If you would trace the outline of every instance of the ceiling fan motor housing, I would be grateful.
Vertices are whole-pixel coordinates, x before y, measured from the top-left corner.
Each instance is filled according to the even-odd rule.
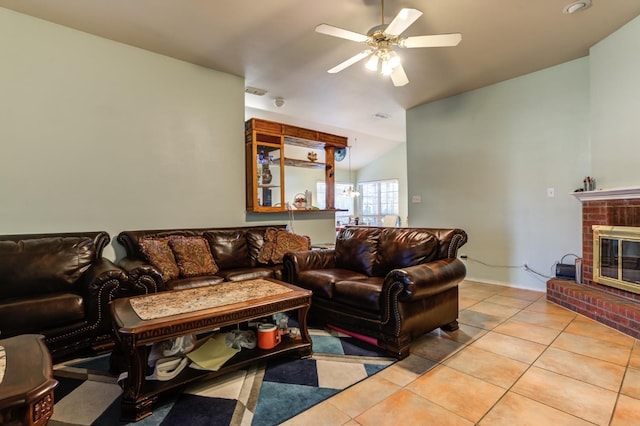
[[[384,25],[379,25],[372,28],[367,32],[367,36],[371,39],[368,44],[373,47],[389,47],[394,44],[396,44],[399,38],[398,36],[394,36],[386,33],[385,30],[389,24],[382,24]]]

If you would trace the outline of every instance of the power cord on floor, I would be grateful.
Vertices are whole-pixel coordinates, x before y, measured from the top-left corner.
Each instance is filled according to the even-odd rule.
[[[549,279],[553,278],[553,276],[548,276],[534,270],[527,265],[525,263],[524,268],[525,270],[539,276],[544,278]]]
[[[498,265],[487,263],[478,259],[472,258],[466,255],[462,255],[459,257],[463,260],[466,260],[481,264],[488,267],[498,268],[517,269],[523,269],[534,274],[544,278],[548,278],[549,279],[554,277],[548,276],[541,273],[535,270],[530,267],[526,263],[519,265]]]

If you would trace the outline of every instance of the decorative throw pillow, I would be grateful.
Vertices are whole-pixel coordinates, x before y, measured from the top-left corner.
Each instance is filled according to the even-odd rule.
[[[215,274],[219,269],[212,257],[208,243],[206,239],[202,237],[173,237],[169,240],[169,244],[175,256],[179,271],[182,277],[189,277]]]
[[[310,238],[307,236],[298,235],[284,230],[278,230],[276,237],[275,247],[271,256],[271,261],[274,263],[282,263],[284,254],[289,252],[306,251],[310,249]]]
[[[272,258],[276,243],[276,237],[279,229],[275,228],[267,228],[264,235],[264,242],[261,248],[257,258],[258,262],[263,264],[267,264],[271,263],[271,258]]]
[[[144,237],[139,240],[140,247],[142,252],[150,263],[158,269],[159,269],[165,282],[179,277],[179,270],[172,250],[169,245],[169,238],[162,238]]]

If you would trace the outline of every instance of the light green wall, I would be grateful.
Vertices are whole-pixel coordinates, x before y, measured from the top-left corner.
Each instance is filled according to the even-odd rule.
[[[357,181],[360,182],[390,179],[398,179],[399,183],[399,212],[403,226],[407,226],[408,211],[407,200],[407,154],[406,143],[401,143],[382,157],[370,164],[360,169],[357,174]],[[366,140],[360,143],[366,146]]]
[[[588,175],[596,177],[598,188],[614,188],[640,185],[640,170],[635,164],[640,151],[640,122],[637,117],[640,110],[640,86],[637,79],[640,72],[640,16],[591,48],[590,56],[462,95],[414,108],[407,113],[409,195],[422,195],[423,204],[410,204],[409,217],[411,225],[440,226],[458,226],[469,232],[469,243],[460,251],[471,258],[495,265],[506,266],[528,265],[545,276],[553,275],[553,264],[567,253],[581,254],[581,205],[569,193],[581,185],[582,178]],[[470,259],[467,263],[469,278],[543,290],[547,279],[519,268],[488,267]],[[547,198],[546,189],[555,187],[555,198]]]
[[[105,230],[113,237],[125,229],[173,228],[207,226],[232,226],[244,223],[244,83],[243,79],[97,37],[0,8],[2,64],[0,68],[0,207],[0,234]],[[105,255],[117,256],[112,247]]]
[[[640,185],[640,167],[638,167],[638,156],[640,150],[640,18],[638,17],[590,49],[591,97],[591,146],[593,175],[597,178],[598,187],[623,187]]]
[[[413,226],[444,227],[460,227],[469,234],[469,242],[460,252],[476,260],[493,265],[517,267],[488,267],[476,261],[467,260],[468,278],[543,290],[547,279],[516,266],[525,264],[544,275],[550,275],[553,264],[567,253],[579,253],[581,249],[581,226],[580,205],[569,193],[579,186],[589,170],[588,146],[589,110],[589,62],[584,58],[440,101],[412,108],[407,114],[407,145],[409,196],[419,195],[423,202],[409,204],[409,223]],[[555,198],[547,197],[547,188],[555,188]]]
[[[0,8],[2,66],[0,70],[0,197],[0,234],[106,230],[113,238],[124,229],[139,229],[230,226],[249,224],[290,223],[296,232],[310,236],[315,243],[335,240],[334,215],[327,213],[296,215],[292,219],[286,214],[261,215],[245,213],[244,79],[156,54]],[[122,254],[120,246],[114,242],[104,253],[114,259]]]

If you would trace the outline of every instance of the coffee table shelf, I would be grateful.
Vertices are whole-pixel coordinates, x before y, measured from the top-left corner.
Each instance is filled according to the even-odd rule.
[[[170,390],[182,387],[187,384],[195,381],[211,379],[227,373],[231,371],[249,366],[263,360],[278,356],[290,355],[296,352],[301,358],[310,357],[309,345],[300,341],[293,341],[286,336],[278,346],[270,350],[263,350],[258,348],[252,349],[248,349],[244,348],[225,363],[223,367],[217,371],[200,370],[187,367],[176,377],[170,381],[147,380],[143,384],[142,389],[143,393],[156,395]]]
[[[277,280],[269,279],[270,283],[285,287],[286,292],[280,294],[268,295],[225,305],[148,320],[141,319],[132,307],[130,298],[118,299],[112,302],[111,309],[118,342],[118,347],[127,359],[128,376],[124,382],[124,392],[121,407],[121,421],[137,421],[150,415],[159,394],[180,387],[197,380],[210,379],[273,357],[288,355],[295,355],[303,358],[312,356],[312,343],[307,327],[307,315],[311,301],[311,292]],[[270,316],[275,313],[296,312],[300,331],[300,339],[295,340],[285,336],[279,345],[269,350],[258,349],[243,349],[232,357],[217,371],[201,370],[186,368],[174,378],[168,381],[146,380],[148,345],[176,337],[191,334],[197,334]],[[163,293],[178,298],[188,289]],[[233,291],[233,283],[223,283],[219,286],[228,286],[229,291]],[[140,298],[153,296],[134,296]]]

